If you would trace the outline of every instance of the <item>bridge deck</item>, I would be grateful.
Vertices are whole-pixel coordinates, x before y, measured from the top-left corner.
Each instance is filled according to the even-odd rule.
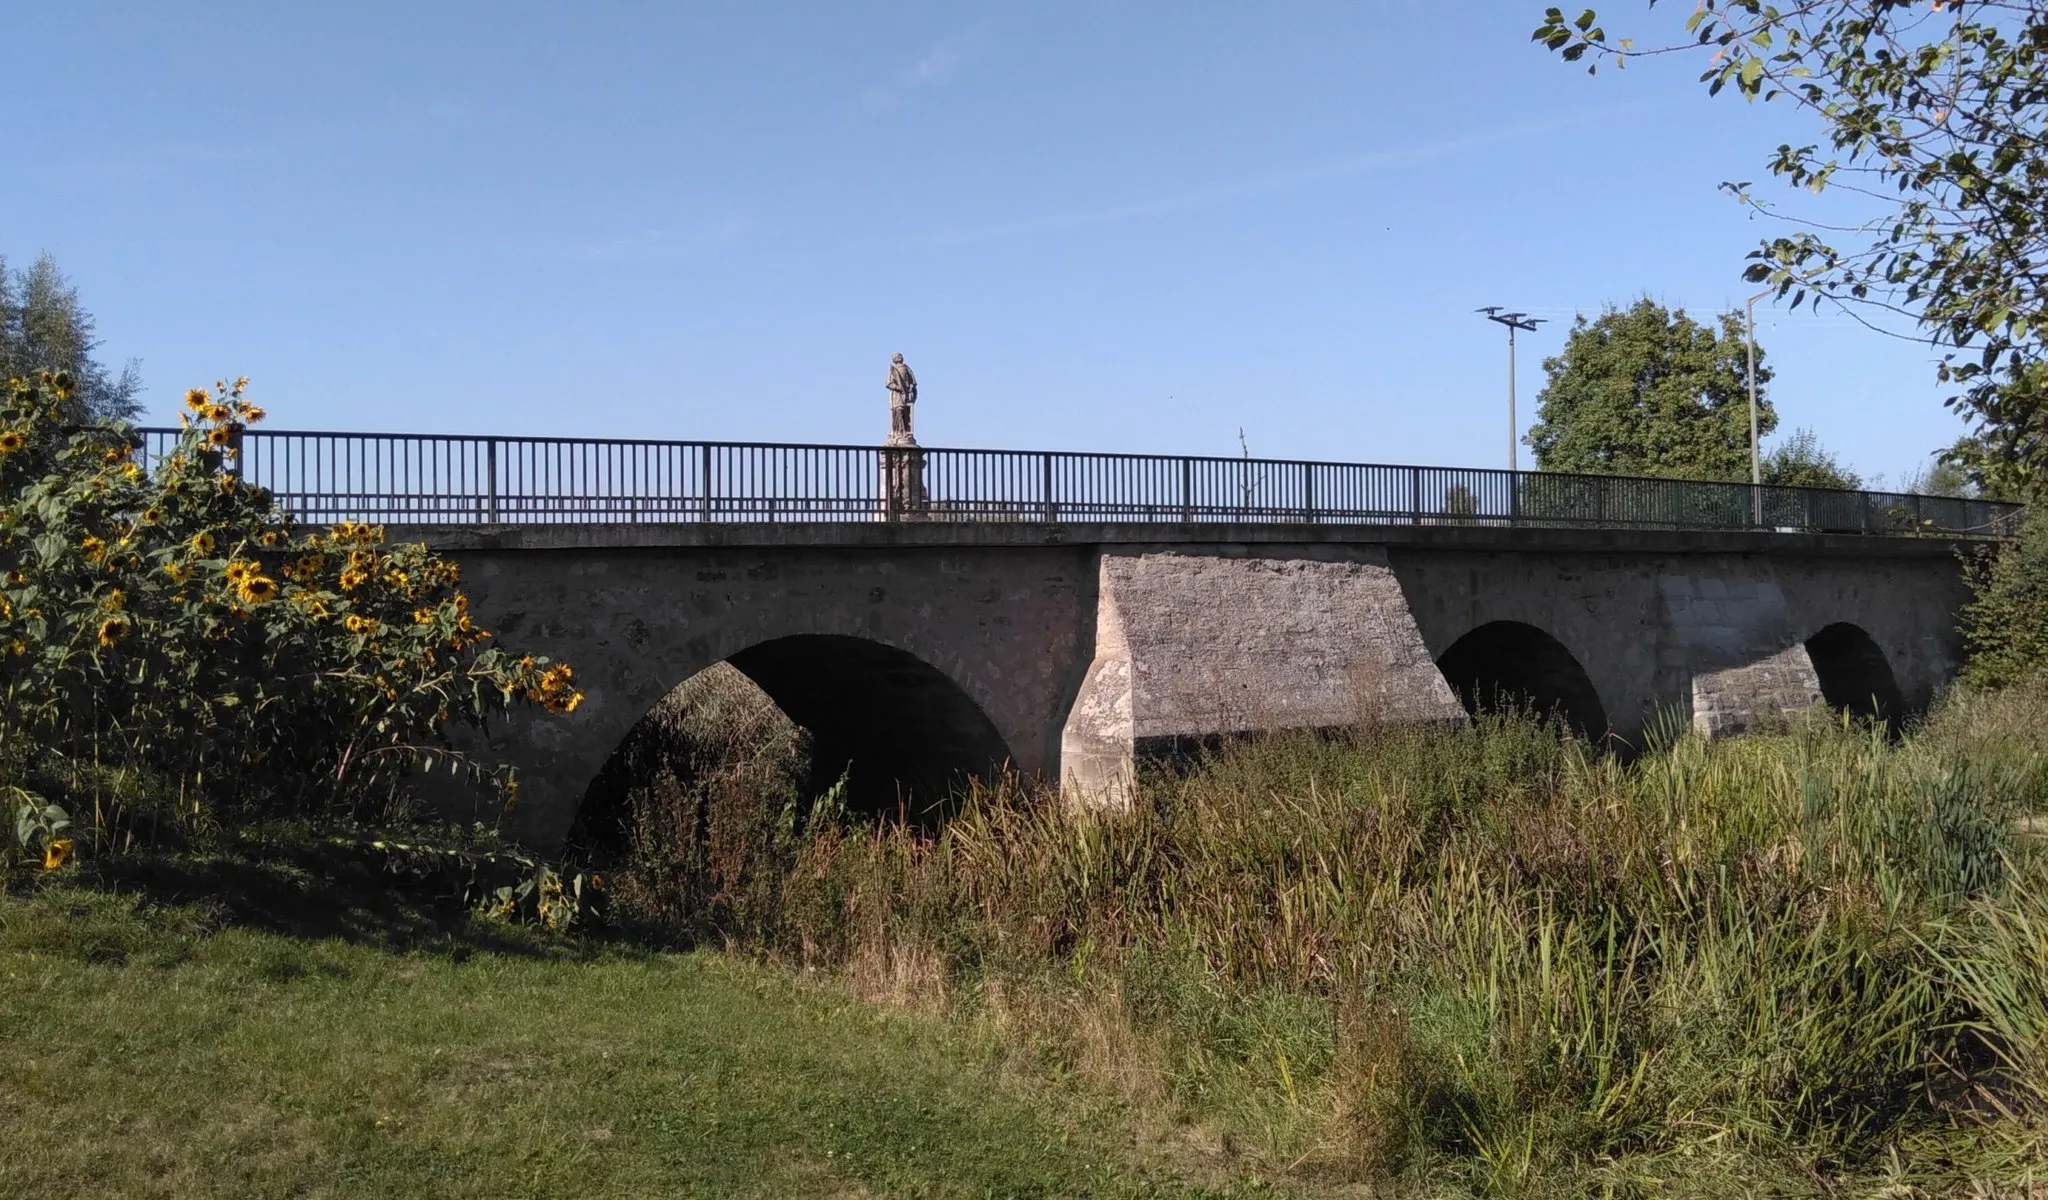
[[[1357,525],[1198,522],[1144,523],[981,524],[924,522],[716,523],[670,523],[462,524],[412,524],[387,526],[390,537],[422,541],[440,550],[562,551],[599,549],[992,547],[1095,546],[1361,546],[1570,553],[1736,554],[1923,558],[1951,556],[1981,539],[1925,534],[1890,536],[1799,531],[1627,529],[1453,524]]]

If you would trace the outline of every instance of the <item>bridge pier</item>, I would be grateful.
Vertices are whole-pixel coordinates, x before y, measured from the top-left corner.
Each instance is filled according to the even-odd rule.
[[[1260,731],[1353,728],[1373,724],[1463,720],[1464,711],[1428,653],[1382,547],[1310,548],[1285,558],[1237,552],[1103,551],[1098,560],[1095,655],[1062,730],[1061,785],[1077,802],[1090,807],[1124,807],[1137,759],[1214,738]]]

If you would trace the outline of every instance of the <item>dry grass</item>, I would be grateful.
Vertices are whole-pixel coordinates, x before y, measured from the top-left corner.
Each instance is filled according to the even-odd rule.
[[[1726,744],[1678,738],[1625,766],[1531,722],[1496,720],[1479,729],[1369,728],[1355,737],[1257,739],[1227,748],[1189,774],[1148,777],[1129,814],[1078,814],[1012,781],[976,794],[937,836],[768,805],[704,794],[706,824],[780,823],[722,843],[749,848],[717,867],[723,906],[697,906],[686,935],[845,974],[860,993],[893,1006],[946,1011],[997,1034],[1027,1060],[1118,1094],[1193,1152],[1326,1187],[1572,1194],[1731,1194],[1732,1180],[1771,1179],[1786,1193],[1907,1181],[1928,1195],[2030,1184],[2048,1061],[2048,1017],[2036,980],[2048,974],[2048,929],[2033,850],[2012,822],[2048,809],[2039,692],[1958,698],[1901,742],[1817,718]]]

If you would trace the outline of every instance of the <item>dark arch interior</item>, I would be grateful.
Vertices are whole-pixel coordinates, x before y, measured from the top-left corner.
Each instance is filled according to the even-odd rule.
[[[813,784],[821,791],[846,773],[848,807],[869,812],[941,813],[970,779],[992,777],[1011,757],[1000,735],[981,709],[949,677],[906,651],[864,639],[833,635],[798,635],[758,644],[727,660],[761,687],[790,718],[812,735]]]
[[[757,644],[725,661],[752,683],[730,680],[710,689],[721,707],[755,710],[748,720],[755,728],[800,726],[799,754],[808,761],[801,787],[807,796],[820,796],[844,775],[846,809],[932,827],[946,818],[970,780],[993,778],[1011,757],[999,733],[978,706],[944,674],[905,651],[865,639],[833,635],[797,635]],[[622,846],[630,793],[665,771],[687,782],[719,767],[717,747],[669,748],[651,715],[623,741],[588,789],[570,842],[593,850]],[[680,687],[668,700],[689,703],[690,688],[711,676],[706,671]],[[781,714],[767,711],[762,693]]]
[[[1804,643],[1816,673],[1823,698],[1829,706],[1869,720],[1884,722],[1895,734],[1900,729],[1904,715],[1903,698],[1887,658],[1869,634],[1856,625],[1844,622],[1827,625]]]
[[[1513,621],[1496,621],[1477,627],[1460,638],[1440,656],[1436,663],[1469,714],[1513,710],[1559,715],[1578,735],[1594,740],[1607,733],[1608,721],[1596,689],[1574,655],[1552,636],[1535,626]]]

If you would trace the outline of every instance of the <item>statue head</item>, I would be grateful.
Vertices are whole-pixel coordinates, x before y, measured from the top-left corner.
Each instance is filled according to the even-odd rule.
[[[899,352],[892,355],[892,362],[899,364],[903,362],[903,355]]]

